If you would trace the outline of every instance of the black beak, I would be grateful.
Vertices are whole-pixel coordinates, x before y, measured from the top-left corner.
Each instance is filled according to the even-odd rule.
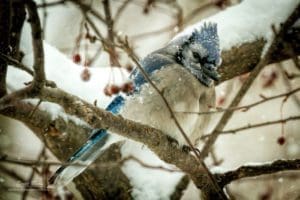
[[[219,81],[220,76],[219,75],[217,71],[216,70],[217,68],[212,64],[206,64],[202,67],[201,71],[202,70],[205,75],[212,79],[216,81]]]

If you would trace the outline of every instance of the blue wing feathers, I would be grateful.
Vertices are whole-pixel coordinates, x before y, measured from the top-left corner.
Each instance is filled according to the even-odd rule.
[[[68,161],[72,161],[78,158],[90,148],[97,143],[101,142],[101,140],[103,144],[101,145],[97,144],[100,146],[102,146],[106,143],[105,142],[103,139],[107,138],[107,131],[104,129],[98,129],[94,130],[86,143],[78,149]],[[125,100],[122,96],[118,96],[107,106],[106,110],[112,112],[113,114],[117,114],[120,110]]]
[[[82,161],[83,162],[89,160],[93,161],[100,153],[101,155],[101,149],[105,144],[109,136],[109,135],[105,129],[95,129],[85,144],[78,149],[68,160],[68,162]],[[118,114],[121,108],[124,104],[125,100],[122,96],[118,96],[107,106],[106,110],[111,112],[114,114]],[[66,167],[68,166],[61,166],[49,180],[49,183],[54,183],[59,176],[66,170],[66,172],[69,168],[71,170],[72,166]],[[74,178],[77,174],[75,172]]]
[[[170,59],[165,58],[167,57],[163,57],[159,54],[157,53],[153,53],[149,55],[141,61],[141,65],[147,74],[149,76],[157,70],[161,69],[166,66],[175,62]],[[135,92],[138,92],[140,88],[143,84],[147,82],[143,75],[137,67],[136,67],[131,74],[130,77],[133,81],[135,86]]]
[[[116,97],[115,97],[111,103],[107,106],[106,110],[114,114],[118,114],[120,110],[124,104],[125,103],[125,99],[121,96],[120,95]]]

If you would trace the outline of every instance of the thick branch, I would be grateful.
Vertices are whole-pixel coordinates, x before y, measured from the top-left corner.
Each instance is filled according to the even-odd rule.
[[[174,148],[174,141],[164,134],[159,130],[150,127],[127,119],[122,118],[122,116],[116,116],[104,110],[97,108],[90,104],[82,100],[77,97],[64,92],[63,90],[46,88],[42,92],[40,97],[44,100],[59,104],[64,108],[66,112],[79,118],[82,119],[94,128],[104,128],[111,132],[113,132],[123,136],[145,144],[164,161],[175,165],[185,172],[190,175],[192,179],[200,189],[208,190],[212,188],[207,188],[207,176],[203,168],[200,168],[195,157],[185,152],[178,148]]]
[[[220,83],[253,70],[253,69],[258,63],[260,59],[262,51],[266,43],[266,41],[262,39],[257,40],[252,42],[248,42],[244,43],[239,46],[233,47],[230,50],[222,51],[222,64],[218,70],[221,76]],[[300,55],[300,43],[299,30],[297,31],[284,33],[281,37],[282,37],[279,43],[277,48],[275,48],[269,59],[266,64],[276,63],[292,57],[289,53],[289,49],[283,48],[279,48],[283,46],[283,43],[287,43],[293,50],[296,55]]]

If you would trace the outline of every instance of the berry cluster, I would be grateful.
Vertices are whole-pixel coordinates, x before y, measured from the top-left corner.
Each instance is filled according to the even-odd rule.
[[[132,82],[129,82],[125,83],[123,85],[119,86],[115,84],[110,84],[106,85],[106,87],[104,89],[104,94],[108,96],[110,96],[120,93],[120,92],[127,93],[127,94],[132,92],[134,90],[134,86]]]

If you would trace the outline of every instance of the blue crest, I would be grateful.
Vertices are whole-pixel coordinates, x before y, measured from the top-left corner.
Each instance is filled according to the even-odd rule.
[[[208,52],[208,60],[211,62],[215,62],[216,65],[219,64],[220,60],[220,56],[219,39],[217,31],[217,24],[215,23],[204,23],[200,30],[195,30],[190,38],[191,42],[195,42],[201,44]]]

